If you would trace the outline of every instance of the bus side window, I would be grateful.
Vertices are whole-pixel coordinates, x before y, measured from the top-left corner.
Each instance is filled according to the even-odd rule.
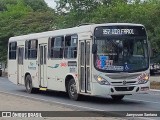
[[[50,42],[51,43],[50,52],[50,58],[63,58],[63,53],[64,41],[64,37],[54,37],[56,38],[52,38]]]
[[[26,39],[25,44],[25,59],[29,58],[28,57],[28,41]]]
[[[37,50],[38,44],[38,40],[33,39],[33,40],[26,41],[25,44],[25,59],[28,59],[26,58],[31,59],[36,59],[37,57]]]
[[[77,56],[77,42],[78,38],[77,35],[73,35],[71,36],[66,36],[65,39],[65,47],[64,54],[64,58],[76,58]]]
[[[17,46],[17,42],[12,42],[10,43],[9,44],[9,59],[16,59],[16,54]]]

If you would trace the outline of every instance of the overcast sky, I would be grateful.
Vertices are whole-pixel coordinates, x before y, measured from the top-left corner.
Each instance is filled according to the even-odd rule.
[[[56,7],[56,3],[54,1],[56,0],[44,0],[48,5],[49,7],[54,8]]]

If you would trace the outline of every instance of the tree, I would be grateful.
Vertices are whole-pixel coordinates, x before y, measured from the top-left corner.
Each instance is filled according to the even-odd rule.
[[[41,12],[48,11],[50,9],[47,5],[44,0],[24,0],[25,6],[28,6],[32,8],[34,12],[35,11],[40,11],[38,12],[43,11]]]
[[[7,50],[8,42],[9,38],[14,36],[27,34],[31,33],[40,32],[51,30],[54,22],[55,15],[54,11],[47,7],[46,3],[42,0],[1,0],[0,5],[3,5],[3,7],[0,12],[0,55],[0,61],[6,61],[7,59]],[[38,7],[37,5],[38,2]]]

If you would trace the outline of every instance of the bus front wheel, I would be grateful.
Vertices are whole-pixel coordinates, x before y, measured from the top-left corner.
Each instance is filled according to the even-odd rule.
[[[113,95],[111,96],[114,101],[121,101],[124,97],[124,95]]]
[[[70,99],[75,100],[75,101],[78,100],[79,95],[78,95],[76,87],[76,83],[74,79],[71,79],[68,84],[68,91],[67,89]]]
[[[37,91],[37,88],[34,88],[32,84],[32,80],[30,75],[27,75],[25,81],[25,85],[27,93],[31,93],[29,94],[34,93],[38,92]]]
[[[0,76],[2,76],[2,70],[0,68]]]

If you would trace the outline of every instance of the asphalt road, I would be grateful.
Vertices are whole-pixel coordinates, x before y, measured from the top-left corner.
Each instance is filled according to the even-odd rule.
[[[120,102],[113,102],[109,95],[105,98],[99,98],[95,97],[83,96],[83,100],[81,101],[73,101],[69,99],[66,93],[60,92],[56,92],[52,91],[44,92],[43,91],[39,93],[35,94],[30,94],[26,93],[25,88],[24,86],[19,86],[15,85],[8,80],[8,79],[4,77],[0,77],[0,92],[5,92],[7,93],[16,95],[29,98],[30,99],[38,100],[46,102],[52,102],[70,107],[72,108],[73,107],[77,109],[77,111],[121,111],[159,111],[160,113],[160,92],[158,91],[151,91],[147,94],[140,94],[128,96],[124,96],[126,97]],[[160,118],[144,118],[149,120],[152,119],[160,119]]]

